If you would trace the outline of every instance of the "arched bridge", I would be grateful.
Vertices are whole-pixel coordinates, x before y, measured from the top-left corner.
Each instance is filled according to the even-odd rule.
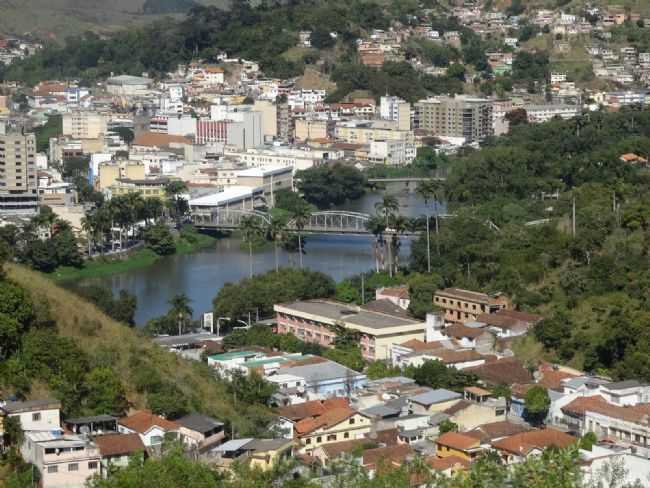
[[[371,233],[367,230],[366,225],[371,216],[364,213],[333,210],[335,211],[322,211],[312,212],[301,227],[300,232],[307,234],[352,234],[365,235]],[[255,210],[215,209],[210,211],[194,211],[191,216],[194,226],[200,229],[213,230],[234,230],[238,228],[244,218],[252,217],[258,219],[260,224],[268,226],[271,222],[270,214]],[[287,223],[286,230],[290,232],[298,232],[299,228],[295,219],[291,219]]]

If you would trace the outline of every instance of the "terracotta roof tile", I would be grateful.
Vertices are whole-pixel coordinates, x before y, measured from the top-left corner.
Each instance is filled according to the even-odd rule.
[[[533,449],[544,449],[552,446],[562,448],[568,447],[576,442],[578,438],[554,429],[547,428],[540,430],[535,430],[514,435],[492,442],[492,446],[497,449],[509,452],[517,455],[526,454]]]
[[[301,404],[292,405],[283,407],[277,411],[279,415],[293,421],[299,421],[304,419],[316,417],[324,414],[329,408],[341,408],[348,407],[350,402],[345,398],[339,397],[335,397],[324,400],[316,400],[305,402]]]
[[[145,447],[139,435],[137,434],[108,434],[95,437],[93,440],[97,445],[102,456],[128,455],[140,451],[144,451]]]
[[[478,447],[480,443],[475,437],[467,436],[467,435],[455,432],[446,432],[439,437],[436,441],[436,443],[441,445],[450,447],[454,449],[461,450],[465,450],[473,448]]]
[[[172,135],[149,132],[145,132],[137,136],[133,142],[133,145],[138,146],[166,146],[173,143],[190,144],[192,143],[191,139],[181,136]]]
[[[462,324],[452,324],[442,330],[443,334],[457,339],[466,338],[474,339],[486,333],[490,333],[484,328],[478,328],[468,327]]]
[[[370,441],[366,439],[354,439],[345,441],[333,443],[323,445],[322,448],[330,459],[336,458],[341,455],[352,451],[359,447],[369,443]]]
[[[465,372],[472,373],[476,375],[487,384],[491,385],[495,385],[519,383],[523,384],[532,382],[533,378],[529,372],[520,361],[514,358],[507,358],[491,362],[478,366],[464,369]]]
[[[154,414],[148,410],[141,410],[127,417],[125,417],[119,420],[119,424],[132,430],[138,433],[145,433],[153,427],[157,426],[166,431],[173,431],[179,429],[179,425]]]
[[[408,456],[412,455],[415,451],[409,446],[405,444],[399,444],[397,445],[366,450],[363,454],[362,465],[368,467],[376,467],[383,463],[390,465],[399,466],[405,461]]]
[[[396,445],[398,437],[399,431],[396,427],[391,429],[387,429],[375,432],[372,437],[369,433],[367,436],[370,441],[374,441],[384,445],[389,446]]]
[[[530,431],[531,427],[526,424],[515,423],[508,421],[502,421],[484,424],[464,434],[466,435],[480,439],[481,443],[489,442],[496,439]]]
[[[449,469],[464,470],[469,469],[470,463],[466,460],[457,456],[449,456],[444,458],[431,457],[426,460],[426,464],[434,471],[445,471]]]
[[[338,424],[357,413],[356,411],[348,407],[331,408],[323,414],[313,418],[304,419],[298,422],[295,426],[295,430],[299,436],[311,433],[320,428],[329,428]]]
[[[648,425],[650,422],[650,403],[638,404],[634,406],[621,406],[610,404],[600,394],[595,396],[579,397],[568,404],[561,408],[564,413],[575,416],[582,417],[588,411],[631,422],[638,423],[642,423]]]

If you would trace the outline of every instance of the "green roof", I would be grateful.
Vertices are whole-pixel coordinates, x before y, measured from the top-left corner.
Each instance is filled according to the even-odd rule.
[[[210,359],[217,361],[226,361],[238,358],[259,354],[254,351],[233,351],[231,352],[217,354],[209,356]]]

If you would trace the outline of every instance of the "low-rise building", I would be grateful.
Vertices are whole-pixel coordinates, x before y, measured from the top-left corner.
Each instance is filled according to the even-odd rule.
[[[2,421],[3,417],[15,417],[19,419],[21,427],[23,431],[51,431],[60,430],[61,421],[60,414],[61,402],[51,399],[43,399],[41,400],[34,400],[0,403],[0,432],[3,432],[2,427],[3,423]]]
[[[178,423],[172,422],[152,413],[150,410],[141,410],[127,417],[120,419],[118,423],[118,432],[124,434],[138,434],[146,447],[156,446],[161,445],[167,433],[177,437],[181,429]]]
[[[146,457],[146,449],[139,435],[137,434],[121,434],[116,433],[97,436],[93,440],[99,450],[101,458],[101,473],[105,478],[114,468],[123,468],[127,467],[132,456],[139,454]]]
[[[183,442],[188,448],[201,450],[208,449],[217,444],[221,443],[225,439],[224,424],[206,415],[198,413],[191,413],[180,418],[175,421],[180,427],[179,431]]]
[[[462,400],[462,395],[452,391],[444,389],[436,389],[408,397],[408,409],[409,413],[422,414],[431,414],[444,411],[456,404]]]
[[[289,304],[278,304],[274,306],[278,325],[278,333],[292,333],[302,340],[328,347],[333,344],[340,328],[358,333],[363,356],[371,360],[379,359],[384,360],[390,358],[390,349],[392,344],[406,341],[410,339],[424,339],[425,323],[418,320],[409,318],[405,314],[393,315],[371,311],[366,308],[326,300],[297,301]]]
[[[439,290],[434,293],[433,301],[434,305],[444,311],[446,321],[463,323],[477,320],[478,315],[486,313],[495,313],[503,309],[511,309],[511,303],[508,297],[500,293],[493,294],[489,294],[456,288],[446,288],[448,289]]]
[[[496,450],[502,460],[506,464],[515,464],[525,461],[528,457],[539,455],[546,449],[550,447],[566,448],[576,443],[578,439],[570,435],[558,430],[549,428],[539,430],[535,430],[512,435],[492,442],[492,448]]]
[[[313,418],[307,418],[296,423],[295,428],[295,433],[296,439],[300,444],[300,451],[304,453],[308,453],[325,444],[334,443],[346,440],[360,439],[365,437],[371,431],[371,422],[369,418],[349,407],[337,407],[329,410],[320,416]]]
[[[438,458],[456,457],[470,462],[476,459],[484,450],[480,444],[480,440],[474,437],[455,432],[446,432],[436,439],[436,454]]]

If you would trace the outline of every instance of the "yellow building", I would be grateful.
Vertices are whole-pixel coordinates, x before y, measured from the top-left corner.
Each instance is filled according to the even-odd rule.
[[[105,116],[96,112],[84,111],[74,111],[63,114],[62,119],[62,135],[77,139],[95,139],[102,138],[107,132],[107,121]]]
[[[314,119],[295,119],[295,139],[298,141],[302,141],[323,139],[327,139],[331,138],[334,132],[334,121],[330,120]]]
[[[468,461],[474,460],[483,450],[480,446],[480,438],[454,432],[448,432],[441,435],[436,441],[436,455],[440,458],[445,458],[453,456]]]
[[[480,314],[487,313],[495,313],[503,309],[508,309],[512,308],[511,303],[507,296],[500,293],[490,294],[455,288],[446,288],[448,289],[439,290],[434,293],[433,301],[436,306],[444,311],[446,321],[463,323],[475,321]]]
[[[344,441],[364,438],[371,431],[371,422],[370,418],[348,407],[338,407],[331,409],[322,415],[314,418],[307,418],[296,423],[294,428],[296,438],[300,441],[300,453],[309,453],[319,446]]]
[[[294,441],[290,439],[278,438],[280,439],[256,439],[245,447],[252,450],[249,456],[249,463],[251,468],[258,469],[265,471],[270,470],[282,460],[291,458],[293,454]]]
[[[119,160],[121,161],[103,163],[99,165],[98,190],[103,191],[114,185],[118,179],[144,180],[145,176],[145,167],[143,163],[139,161]]]
[[[139,180],[127,179],[117,179],[108,189],[110,192],[111,197],[119,196],[134,193],[138,193],[144,198],[156,198],[163,199],[166,197],[165,188],[169,182],[169,178],[159,178],[155,179],[143,179]]]

